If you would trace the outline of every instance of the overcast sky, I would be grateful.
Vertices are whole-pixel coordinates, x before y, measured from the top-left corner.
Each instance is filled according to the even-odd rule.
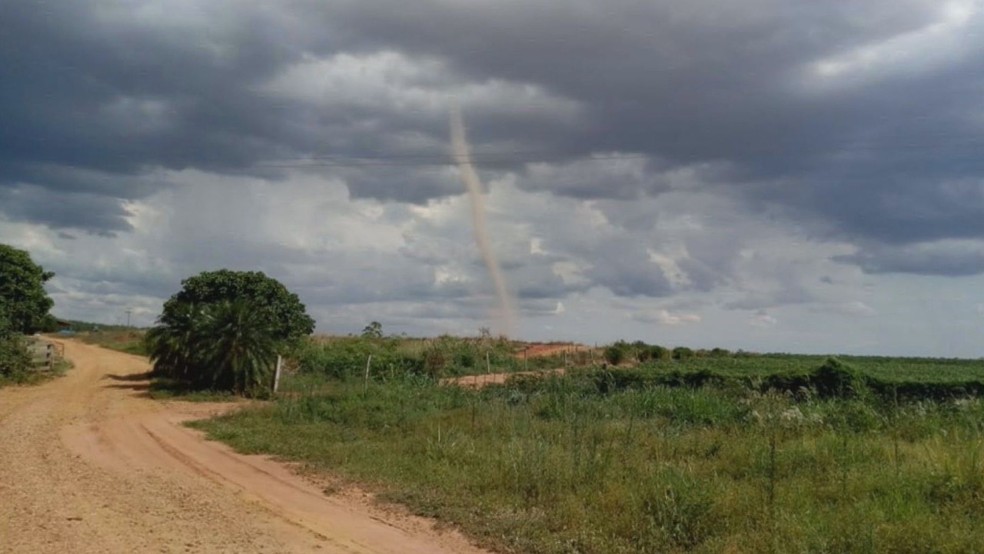
[[[794,1],[521,0],[81,1],[0,1],[0,241],[29,250],[34,259],[57,274],[48,287],[60,317],[115,323],[131,308],[133,323],[149,326],[184,277],[219,268],[262,270],[298,293],[322,332],[351,333],[377,319],[387,333],[472,335],[495,324],[493,286],[475,245],[468,196],[449,154],[449,111],[460,104],[486,195],[491,241],[519,310],[518,337],[604,343],[620,338],[665,344],[767,351],[867,353],[984,357],[984,21],[981,2],[932,0]]]

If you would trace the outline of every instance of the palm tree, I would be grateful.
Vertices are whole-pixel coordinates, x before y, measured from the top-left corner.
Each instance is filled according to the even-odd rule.
[[[246,300],[234,300],[199,305],[181,304],[159,319],[157,325],[148,332],[146,339],[155,375],[182,381],[195,388],[232,391],[239,394],[254,395],[269,387],[279,344],[269,312]]]
[[[194,304],[185,304],[158,319],[158,324],[148,332],[145,339],[155,375],[172,379],[192,381],[197,371],[196,354],[196,338],[200,333],[200,319],[203,311]]]
[[[277,354],[278,341],[274,338],[275,330],[266,312],[243,300],[217,302],[208,306],[203,312],[197,340],[195,345],[200,358],[199,377],[205,379],[211,388],[228,389],[241,394],[253,395],[270,386],[272,371]]]

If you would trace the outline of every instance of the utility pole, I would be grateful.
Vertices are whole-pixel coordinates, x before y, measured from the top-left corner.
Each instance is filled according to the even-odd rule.
[[[132,312],[132,309],[127,308],[125,311],[127,317],[126,318],[126,327],[129,328],[130,326],[130,316]]]

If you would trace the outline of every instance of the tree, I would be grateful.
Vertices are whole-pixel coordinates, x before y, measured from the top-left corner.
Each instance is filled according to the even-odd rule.
[[[198,350],[198,338],[203,334],[200,328],[201,308],[193,304],[177,304],[167,313],[162,314],[158,319],[157,325],[150,329],[144,337],[154,373],[158,376],[192,383],[195,379],[196,369],[202,365],[195,355]]]
[[[304,305],[300,301],[296,294],[290,293],[283,284],[261,272],[223,270],[205,272],[182,281],[182,290],[175,294],[165,303],[162,318],[171,317],[183,305],[192,305],[203,306],[220,302],[242,300],[247,302],[270,322],[272,333],[277,340],[291,340],[312,334],[315,321],[306,314]]]
[[[382,338],[383,336],[382,324],[377,321],[373,321],[366,325],[363,330],[361,334],[362,338],[377,339]]]
[[[278,343],[273,337],[273,330],[269,321],[247,301],[238,300],[231,302],[226,301],[211,305],[204,312],[201,336],[207,340],[199,345],[201,355],[213,388],[225,389],[240,393],[252,394],[265,389],[272,375],[271,371],[276,360]]]
[[[305,313],[303,304],[279,282],[258,272],[239,272],[221,270],[201,274],[183,281],[184,288],[167,302],[156,326],[148,332],[146,339],[155,375],[183,381],[194,388],[230,390],[237,393],[254,395],[267,389],[278,350],[288,343],[312,332],[313,320]]]
[[[35,264],[27,252],[0,243],[0,301],[4,304],[9,326],[16,332],[29,334],[41,329],[53,304],[42,286],[55,275],[51,272],[47,272],[40,266]]]

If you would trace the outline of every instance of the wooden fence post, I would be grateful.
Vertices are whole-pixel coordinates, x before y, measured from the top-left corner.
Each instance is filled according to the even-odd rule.
[[[273,392],[275,393],[278,391],[282,368],[282,356],[278,355],[277,360],[274,379],[273,388]]]

